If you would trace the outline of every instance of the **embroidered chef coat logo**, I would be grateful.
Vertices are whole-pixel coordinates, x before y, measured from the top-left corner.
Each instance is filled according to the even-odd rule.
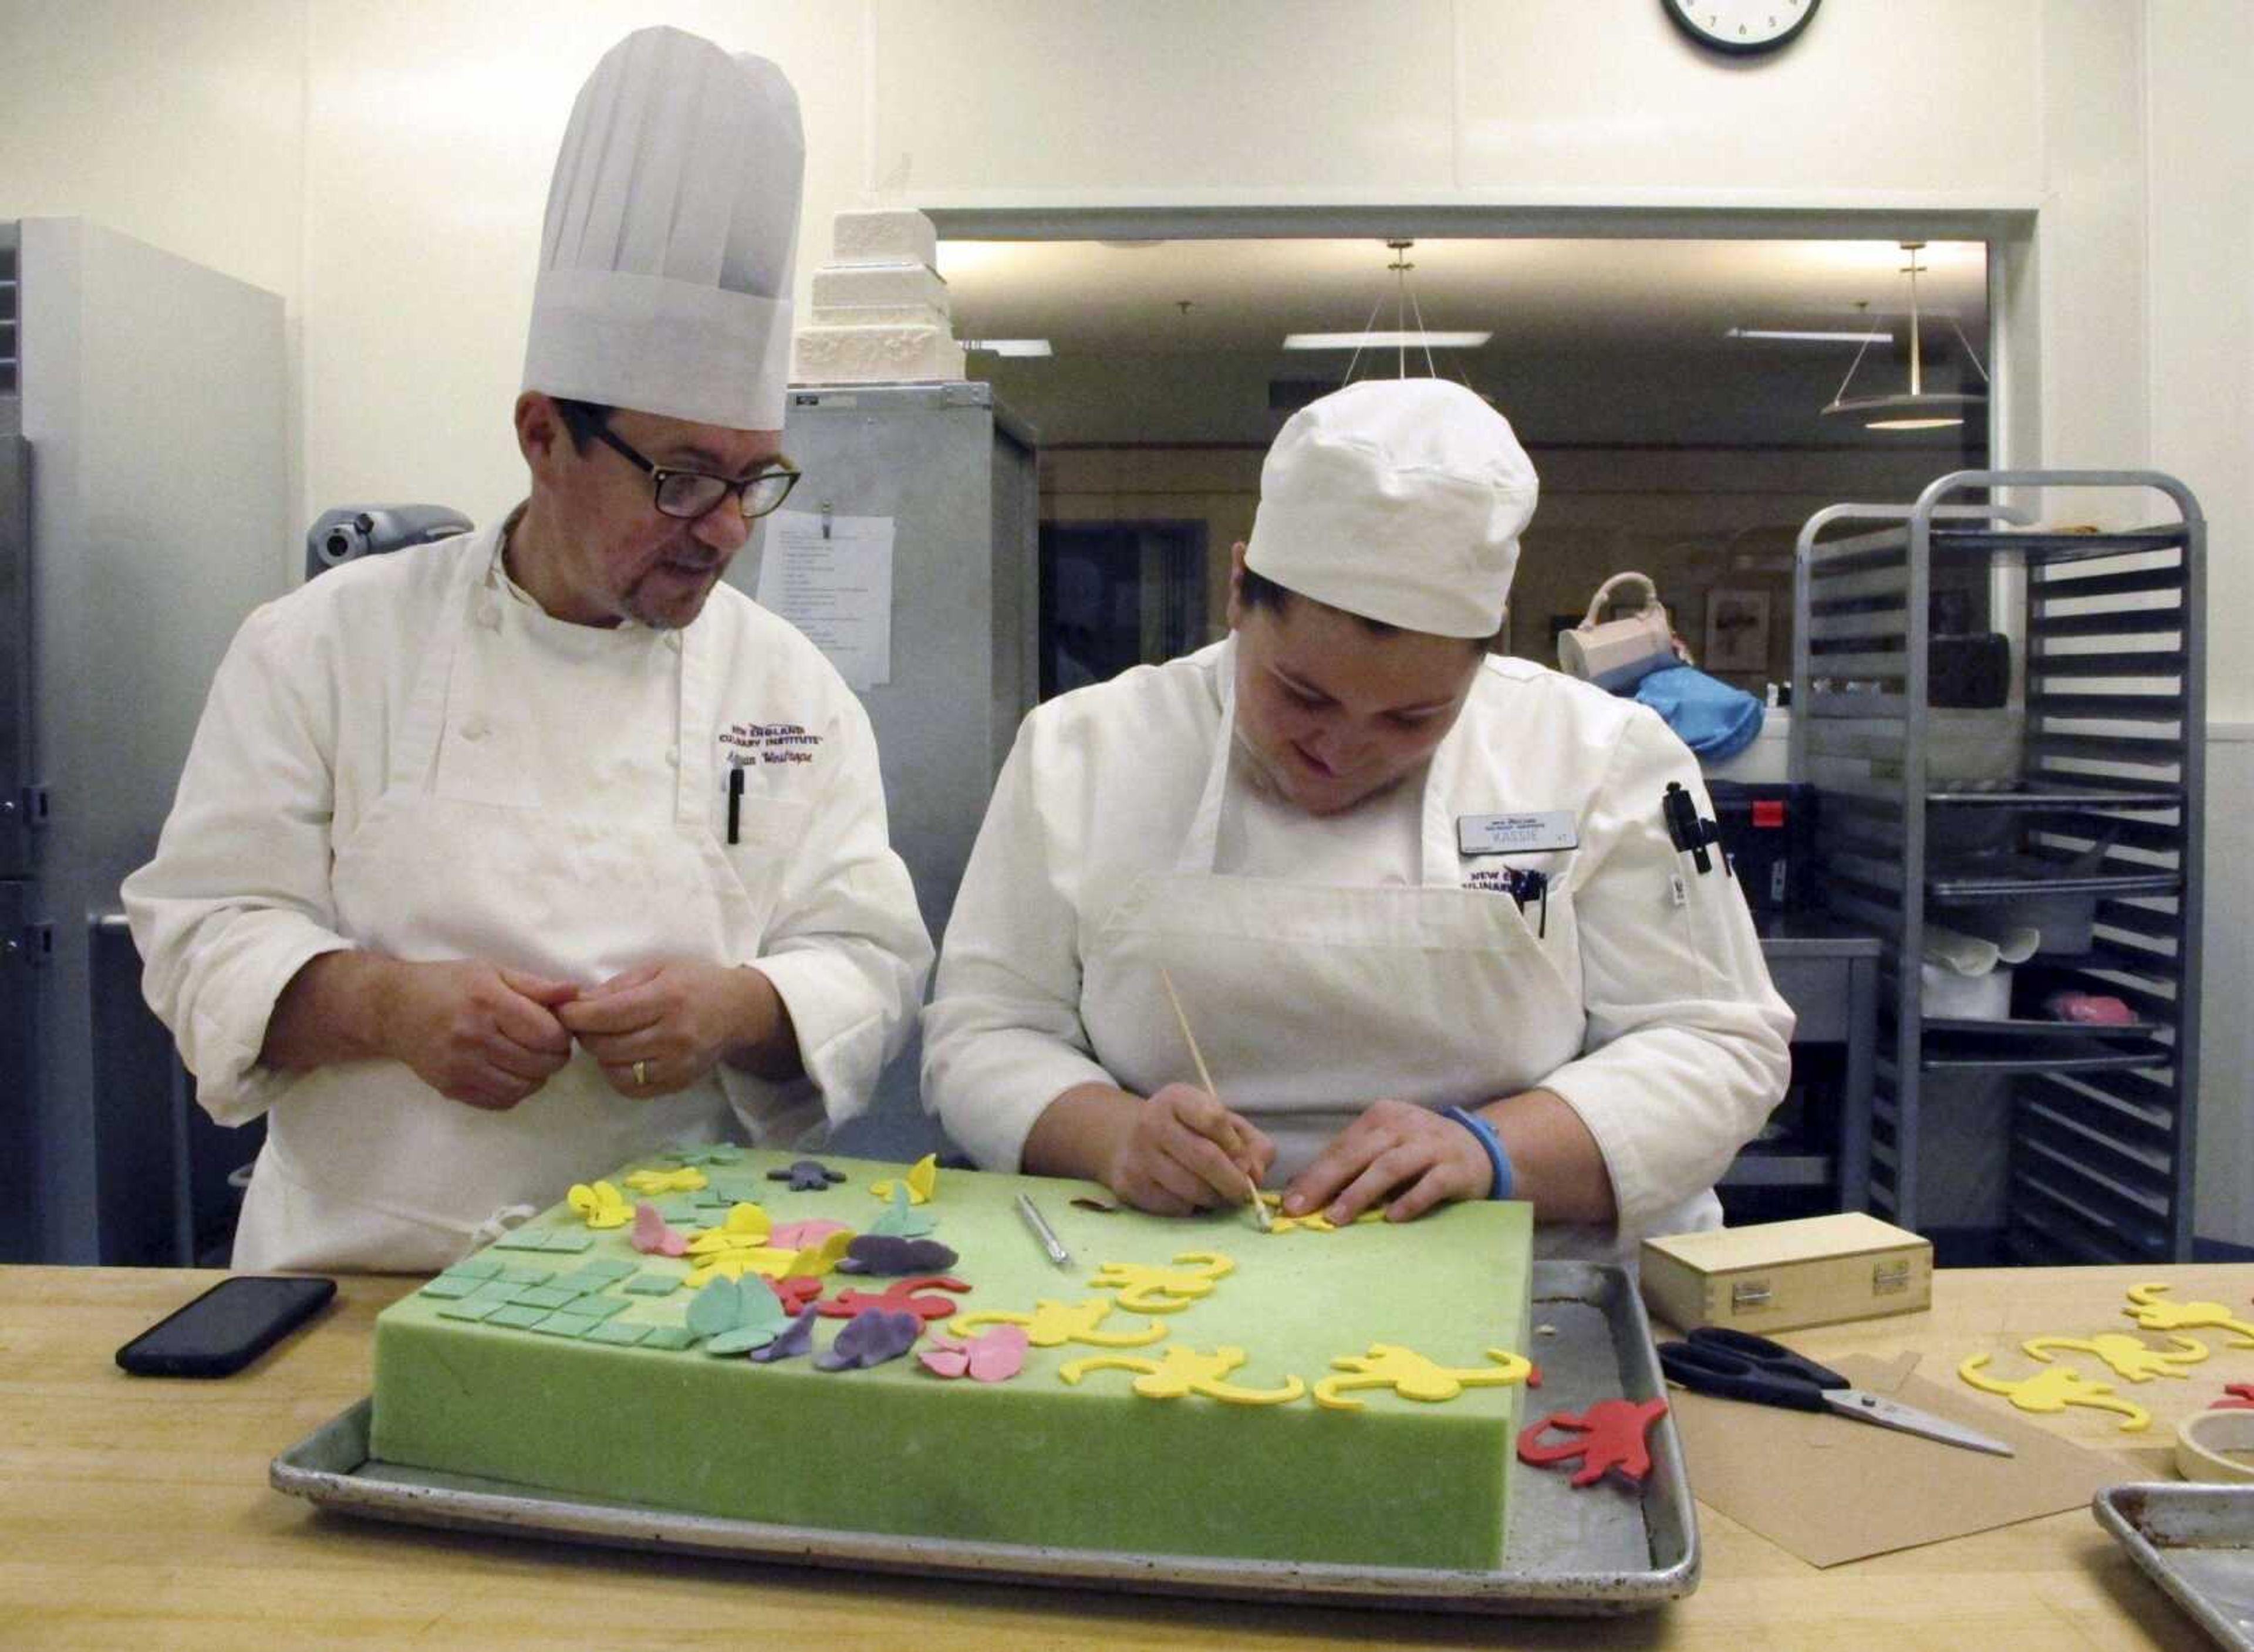
[[[731,725],[718,737],[730,762],[737,766],[812,763],[825,738],[792,723],[740,723]]]
[[[1508,868],[1473,868],[1465,874],[1466,888],[1509,895],[1522,914],[1531,902],[1537,906],[1537,935],[1545,938],[1550,875],[1536,869]]]

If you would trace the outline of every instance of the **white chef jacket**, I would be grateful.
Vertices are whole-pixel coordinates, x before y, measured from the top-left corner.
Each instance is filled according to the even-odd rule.
[[[1469,1107],[1534,1087],[1554,1090],[1587,1125],[1603,1156],[1620,1211],[1616,1232],[1544,1228],[1544,1253],[1628,1256],[1642,1236],[1718,1224],[1712,1184],[1784,1093],[1792,1014],[1772,988],[1740,892],[1718,869],[1702,877],[1669,840],[1660,801],[1676,780],[1711,814],[1694,758],[1650,710],[1522,660],[1488,658],[1460,718],[1404,798],[1390,794],[1320,826],[1362,835],[1371,849],[1366,892],[1341,892],[1335,857],[1306,873],[1288,830],[1244,829],[1246,774],[1216,747],[1233,738],[1235,640],[1050,701],[1028,717],[1004,768],[956,901],[924,1031],[923,1093],[953,1136],[984,1166],[1015,1169],[1033,1123],[1054,1096],[1082,1082],[1113,1082],[1140,1094],[1196,1075],[1172,1020],[1098,1001],[1134,987],[1110,955],[1144,892],[1194,906],[1202,889],[1229,895],[1245,878],[1273,879],[1275,928],[1300,930],[1262,974],[1184,991],[1223,1097],[1278,1139],[1278,1175],[1293,1175],[1368,1104],[1383,1096]],[[1236,1021],[1298,990],[1296,952],[1388,930],[1411,898],[1436,903],[1456,953],[1389,935],[1404,984],[1367,1006],[1311,1004],[1298,1047],[1230,1048]],[[1362,1060],[1372,1022],[1414,1018],[1460,973],[1481,976],[1480,989],[1445,1026],[1448,1058]],[[1577,842],[1572,849],[1494,857],[1461,853],[1455,825],[1463,816],[1561,815]],[[1549,896],[1518,911],[1496,873],[1509,867],[1545,872]],[[1206,949],[1177,933],[1169,969],[1179,984]],[[1491,947],[1462,903],[1493,900]],[[1403,849],[1404,806],[1420,818],[1419,854]],[[1439,956],[1438,976],[1415,977],[1421,949]],[[1324,913],[1311,928],[1294,891]]]
[[[500,571],[497,528],[336,569],[246,620],[220,669],[155,858],[123,886],[151,1004],[174,1032],[205,1108],[221,1124],[270,1119],[236,1249],[238,1267],[442,1267],[502,1207],[550,1203],[594,1168],[681,1139],[788,1140],[864,1111],[883,1063],[902,1043],[932,956],[905,867],[889,847],[875,746],[865,713],[825,658],[794,628],[724,584],[682,632],[568,627],[523,599]],[[587,986],[649,958],[679,953],[760,966],[789,1010],[808,1076],[776,1085],[722,1064],[696,1086],[654,1102],[616,1096],[584,1051],[514,1110],[488,1112],[443,1099],[396,1062],[342,1063],[308,1073],[276,1073],[256,1061],[276,998],[302,965],[323,952],[369,943],[419,959],[471,956]],[[584,888],[514,889],[513,858],[535,832],[584,845],[619,876]],[[402,833],[396,805],[436,794],[462,801],[485,841],[416,875],[413,816]],[[458,905],[487,910],[460,920],[429,892],[468,858],[480,861]],[[601,908],[638,900],[655,909],[613,929]],[[730,767],[744,774],[735,844],[728,843]],[[587,728],[584,753],[557,734],[576,716]],[[389,819],[389,858],[360,853]],[[545,915],[513,930],[514,900]]]

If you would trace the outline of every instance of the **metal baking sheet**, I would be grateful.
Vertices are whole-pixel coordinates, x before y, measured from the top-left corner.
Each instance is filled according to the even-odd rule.
[[[371,1402],[364,1400],[273,1460],[270,1480],[276,1489],[346,1513],[425,1525],[834,1567],[1266,1600],[1414,1609],[1600,1615],[1644,1611],[1694,1591],[1701,1565],[1695,1512],[1672,1416],[1662,1417],[1649,1436],[1654,1466],[1638,1494],[1608,1478],[1585,1490],[1571,1488],[1567,1474],[1519,1466],[1513,1476],[1508,1539],[1501,1566],[1488,1572],[1292,1563],[1018,1545],[778,1525],[704,1516],[388,1465],[367,1455]],[[1586,1409],[1600,1398],[1649,1399],[1664,1392],[1644,1310],[1627,1270],[1614,1264],[1540,1261],[1534,1264],[1530,1348],[1544,1382],[1527,1396],[1529,1418]]]
[[[2115,1536],[2142,1569],[2222,1647],[2254,1652],[2254,1486],[2156,1482],[2115,1485],[2101,1490],[2093,1500],[2093,1512],[2099,1523]]]

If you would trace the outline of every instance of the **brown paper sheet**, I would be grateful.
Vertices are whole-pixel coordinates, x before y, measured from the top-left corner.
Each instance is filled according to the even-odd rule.
[[[1891,1362],[1860,1354],[1829,1362],[1852,1382],[2012,1445],[2018,1455],[2006,1458],[1943,1445],[1828,1412],[1810,1413],[1702,1396],[1671,1386],[1667,1394],[1686,1459],[1691,1489],[1698,1501],[1819,1568],[2087,1506],[2097,1489],[2126,1478],[2121,1460],[2057,1438],[2023,1418],[2005,1400],[1913,1377],[1917,1356],[1906,1354]]]

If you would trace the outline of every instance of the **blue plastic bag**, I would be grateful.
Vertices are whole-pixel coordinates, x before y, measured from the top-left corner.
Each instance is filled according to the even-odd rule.
[[[1689,666],[1667,667],[1645,676],[1635,684],[1632,697],[1658,712],[1690,750],[1701,759],[1719,761],[1740,752],[1756,738],[1764,723],[1764,705],[1759,698]]]

